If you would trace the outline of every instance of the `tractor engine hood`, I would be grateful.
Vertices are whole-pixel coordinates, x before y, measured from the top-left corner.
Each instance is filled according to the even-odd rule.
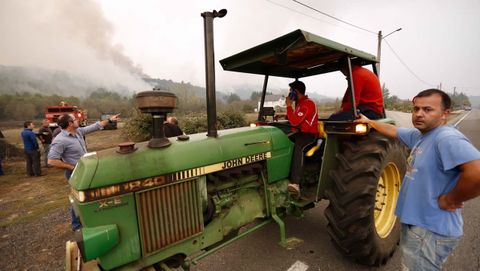
[[[182,141],[171,139],[172,143],[168,148],[153,149],[147,147],[147,142],[139,143],[136,150],[127,154],[120,153],[114,148],[93,153],[89,153],[80,159],[70,180],[71,187],[78,191],[123,184],[118,187],[135,185],[132,181],[165,176],[167,182],[189,178],[228,168],[263,160],[278,165],[284,165],[281,170],[269,173],[269,181],[287,177],[288,173],[293,145],[286,135],[279,128],[264,126],[261,127],[245,127],[219,131],[219,138],[205,137],[204,133],[190,135],[190,140]]]

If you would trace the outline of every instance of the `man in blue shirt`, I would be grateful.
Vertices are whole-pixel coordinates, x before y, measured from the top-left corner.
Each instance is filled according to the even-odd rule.
[[[101,121],[85,127],[79,127],[79,122],[73,115],[65,114],[58,119],[57,123],[62,129],[60,133],[53,139],[48,156],[48,164],[57,168],[64,169],[67,180],[69,179],[78,161],[87,151],[85,140],[85,135],[92,132],[97,131],[106,126],[109,122],[118,121],[118,115],[114,115],[108,119]],[[81,228],[81,223],[71,208],[72,224],[72,231]]]
[[[408,166],[406,174],[403,180],[397,204],[396,213],[402,224],[402,230],[400,246],[402,253],[402,270],[441,270],[444,263],[449,255],[457,245],[463,233],[463,220],[460,212],[464,202],[480,195],[480,153],[463,134],[454,127],[445,124],[450,111],[451,101],[449,96],[441,90],[429,89],[419,93],[413,100],[412,122],[415,128],[398,128],[392,125],[371,120],[362,115],[358,122],[366,123],[384,135],[398,139],[412,150],[407,160]]]
[[[22,141],[23,139],[25,157],[26,159],[26,171],[28,176],[41,176],[40,159],[39,146],[36,138],[36,134],[33,131],[34,126],[33,122],[29,121],[24,121],[24,129],[21,133]]]

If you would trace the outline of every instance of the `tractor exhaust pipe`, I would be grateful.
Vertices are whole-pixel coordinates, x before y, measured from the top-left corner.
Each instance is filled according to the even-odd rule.
[[[207,137],[217,137],[216,120],[217,117],[216,112],[216,100],[215,77],[215,63],[214,50],[213,27],[213,19],[217,17],[220,18],[224,17],[227,13],[227,9],[222,9],[219,11],[214,10],[211,12],[206,12],[200,13],[204,20],[204,28],[205,50],[206,76],[206,90],[207,112],[207,122],[208,128]]]

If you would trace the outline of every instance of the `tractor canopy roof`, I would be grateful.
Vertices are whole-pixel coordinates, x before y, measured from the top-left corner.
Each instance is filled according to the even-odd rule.
[[[280,37],[221,60],[220,63],[224,70],[264,75],[292,78],[299,78],[336,71],[340,70],[339,60],[344,57],[349,56],[353,62],[359,65],[367,65],[377,63],[376,57],[370,54],[299,29]]]

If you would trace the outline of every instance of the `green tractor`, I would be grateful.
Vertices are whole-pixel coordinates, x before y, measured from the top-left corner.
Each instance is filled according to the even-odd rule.
[[[298,198],[288,191],[289,177],[294,145],[290,139],[291,128],[286,121],[265,121],[265,110],[259,110],[258,125],[217,131],[216,126],[214,58],[213,41],[213,18],[225,16],[226,10],[203,12],[205,31],[208,132],[168,139],[164,135],[163,119],[176,107],[176,95],[157,90],[141,92],[137,96],[137,103],[141,111],[152,114],[152,140],[141,143],[123,143],[117,148],[85,154],[78,163],[70,180],[72,204],[84,227],[76,234],[76,240],[67,242],[66,270],[167,270],[180,267],[186,270],[203,258],[273,222],[279,226],[280,245],[290,249],[302,241],[286,235],[284,218],[289,215],[302,217],[304,211],[313,207],[323,199],[330,200],[325,215],[328,220],[328,233],[336,246],[348,257],[355,261],[368,265],[382,265],[391,257],[399,241],[399,223],[394,211],[402,179],[406,169],[406,152],[398,142],[384,137],[367,126],[350,121],[321,121],[322,139],[326,143],[322,154],[315,143],[306,151],[303,166],[302,194],[310,196]],[[376,61],[374,56],[301,30],[298,30],[219,61],[225,70],[265,75],[261,106],[264,102],[269,75],[296,79],[340,70],[339,61],[345,57],[362,65],[372,65],[375,72]],[[352,121],[356,116],[355,108],[352,112]],[[381,121],[393,123],[389,118]]]

